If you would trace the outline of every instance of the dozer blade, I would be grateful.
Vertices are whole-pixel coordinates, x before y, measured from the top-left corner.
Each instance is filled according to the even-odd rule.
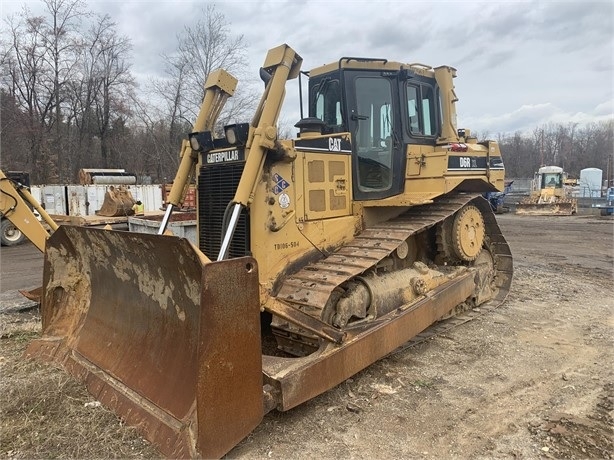
[[[257,426],[263,417],[263,392],[257,269],[255,261],[248,257],[220,262],[204,262],[188,240],[174,237],[62,226],[47,242],[44,265],[42,304],[43,337],[31,343],[26,351],[28,355],[59,362],[74,376],[84,382],[93,396],[134,426],[165,455],[173,458],[222,456]]]
[[[96,210],[96,215],[107,217],[117,217],[134,215],[133,205],[136,203],[129,190],[122,186],[116,187],[110,186],[105,193],[104,200],[100,210]]]
[[[516,214],[525,215],[541,215],[545,216],[550,215],[572,215],[575,211],[571,202],[562,202],[560,203],[520,203],[516,205]]]

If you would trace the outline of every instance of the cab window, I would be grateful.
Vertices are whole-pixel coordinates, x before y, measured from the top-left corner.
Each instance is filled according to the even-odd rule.
[[[409,131],[412,136],[437,136],[437,122],[436,101],[434,89],[430,85],[420,84],[408,83],[406,87],[408,118],[408,127]]]
[[[336,131],[343,127],[341,107],[341,100],[340,85],[338,80],[324,79],[321,83],[314,88],[315,92],[315,101],[313,101],[315,108],[315,116],[321,120],[329,127]]]
[[[559,173],[546,173],[541,177],[543,177],[542,182],[542,188],[562,188],[562,186],[561,177]]]

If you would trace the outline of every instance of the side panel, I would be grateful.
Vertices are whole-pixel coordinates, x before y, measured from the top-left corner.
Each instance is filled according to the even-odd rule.
[[[274,282],[287,271],[294,271],[311,260],[323,257],[325,253],[349,240],[355,235],[357,218],[353,215],[350,197],[351,182],[348,176],[350,169],[350,157],[347,153],[298,151],[293,162],[272,162],[265,165],[262,179],[257,185],[254,199],[250,209],[250,246],[252,255],[258,260],[261,283],[265,289],[272,290]]]
[[[43,188],[41,203],[49,214],[60,215],[68,215],[67,210],[67,205],[65,201],[65,186],[59,185],[45,185]]]
[[[351,215],[351,202],[350,193],[351,189],[350,172],[350,155],[312,154],[306,154],[303,158],[303,166],[306,179],[303,184],[305,200],[305,212],[304,217],[305,221],[315,220]]]
[[[505,187],[504,179],[505,171],[497,143],[489,140],[488,145],[473,143],[457,143],[434,147],[415,145],[407,145],[407,165],[405,179],[404,192],[396,196],[374,201],[363,201],[362,206],[369,207],[408,206],[428,203],[435,198],[453,191],[461,192],[476,193],[503,191]]]
[[[82,185],[67,185],[68,207],[68,214],[72,216],[83,216],[88,215],[88,209],[91,203],[88,199],[87,194],[87,187]]]

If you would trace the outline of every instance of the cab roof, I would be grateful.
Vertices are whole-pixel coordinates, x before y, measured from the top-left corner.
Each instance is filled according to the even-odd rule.
[[[381,58],[344,57],[343,57],[339,61],[327,64],[314,68],[309,71],[309,76],[312,77],[337,71],[340,69],[367,70],[398,71],[402,69],[406,69],[416,74],[427,77],[434,78],[435,75],[433,67],[419,63],[402,63]]]

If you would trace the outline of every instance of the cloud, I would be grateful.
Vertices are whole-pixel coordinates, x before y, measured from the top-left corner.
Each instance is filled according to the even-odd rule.
[[[541,14],[539,24],[535,24],[532,28],[535,37],[542,40],[551,40],[568,50],[570,46],[574,48],[600,44],[604,36],[612,35],[614,18],[614,3],[607,1],[592,1],[584,2],[559,1],[540,3],[538,10]]]
[[[496,115],[488,114],[476,117],[460,117],[459,127],[467,127],[482,132],[486,131],[507,134],[518,132],[528,132],[537,126],[549,123],[562,124],[572,123],[585,124],[614,119],[613,107],[614,101],[610,100],[602,103],[593,108],[590,112],[568,112],[551,103],[546,103],[531,105],[524,105],[510,112]]]
[[[441,1],[293,0],[217,0],[216,7],[229,20],[232,34],[243,35],[248,46],[246,62],[251,81],[258,81],[258,69],[263,63],[267,49],[286,42],[303,57],[305,70],[349,56],[379,57],[402,62],[422,62],[429,65],[450,65],[458,68],[457,93],[460,99],[458,116],[470,123],[464,125],[477,130],[510,131],[556,119],[598,119],[611,113],[611,102],[614,96],[614,3],[610,1],[567,1],[512,0],[494,2]],[[171,53],[177,44],[176,35],[197,18],[206,4],[201,1],[177,0],[122,1],[98,0],[87,4],[87,8],[110,15],[122,34],[129,35],[133,44],[133,70],[140,81],[162,74],[164,65],[160,55]],[[298,113],[295,82],[290,82],[287,90],[289,110]],[[2,16],[21,10],[22,1],[2,0]],[[41,0],[28,1],[31,9],[41,10]]]
[[[610,99],[609,101],[604,102],[597,105],[593,111],[594,116],[599,116],[614,117],[614,99]]]

